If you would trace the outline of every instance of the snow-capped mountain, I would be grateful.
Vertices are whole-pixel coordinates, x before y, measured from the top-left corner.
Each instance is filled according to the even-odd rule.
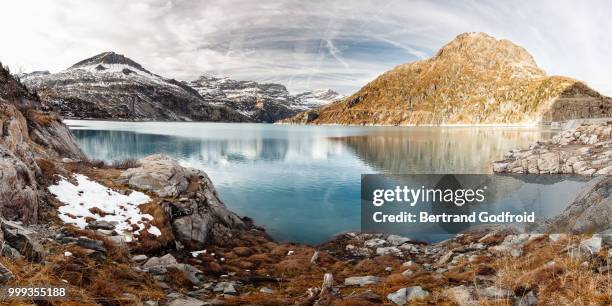
[[[324,106],[328,104],[342,99],[346,97],[346,96],[338,93],[330,89],[322,89],[320,90],[307,91],[296,95],[296,98],[299,99],[302,106],[304,110],[312,109]]]
[[[55,73],[40,71],[19,75],[20,80],[30,88],[36,90],[45,104],[53,108],[67,118],[86,118],[140,120],[169,120],[180,121],[185,120],[208,121],[251,122],[273,122],[290,117],[300,112],[325,105],[341,96],[332,90],[320,90],[293,95],[281,84],[240,81],[209,76],[203,76],[193,82],[182,82],[160,76],[151,72],[136,62],[122,55],[112,52],[105,52],[77,63],[65,70]]]
[[[279,120],[293,116],[299,112],[322,106],[342,96],[331,90],[321,90],[302,93],[295,95],[290,94],[284,85],[272,83],[259,83],[252,81],[239,81],[227,78],[221,78],[203,75],[198,79],[186,84],[197,90],[204,99],[215,105],[223,105],[234,109],[258,122],[275,122]]]
[[[75,118],[124,119],[139,120],[188,120],[211,121],[251,121],[248,117],[226,107],[215,106],[208,103],[193,89],[181,82],[154,74],[129,58],[113,52],[105,52],[77,63],[65,70],[55,73],[38,72],[20,75],[21,81],[29,87],[35,89],[41,97],[43,101],[66,117]]]

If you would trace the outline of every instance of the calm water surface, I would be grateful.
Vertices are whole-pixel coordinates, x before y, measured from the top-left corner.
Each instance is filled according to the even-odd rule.
[[[177,159],[184,165],[203,169],[209,174],[226,205],[239,214],[248,216],[267,229],[272,236],[281,241],[294,241],[313,244],[319,243],[340,232],[360,229],[360,176],[365,173],[411,174],[430,173],[490,173],[490,162],[503,157],[504,153],[513,148],[526,147],[537,140],[550,138],[556,132],[537,128],[461,127],[361,127],[207,123],[187,123],[83,121],[66,120],[81,147],[90,158],[108,161],[130,158],[139,158],[156,153],[167,154]],[[559,188],[571,193],[577,187],[576,183]]]

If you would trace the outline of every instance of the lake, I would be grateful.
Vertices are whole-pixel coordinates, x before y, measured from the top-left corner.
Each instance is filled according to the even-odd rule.
[[[142,157],[156,153],[163,153],[178,159],[182,165],[199,168],[207,172],[225,204],[238,214],[251,217],[277,240],[315,244],[323,242],[339,232],[360,230],[360,174],[374,173],[397,174],[453,173],[462,174],[491,173],[491,162],[502,158],[504,153],[513,148],[526,147],[534,141],[551,138],[557,132],[549,129],[510,127],[361,127],[171,122],[123,122],[66,120],[81,147],[90,158],[108,161]],[[579,188],[579,183],[561,183],[556,188],[570,194]]]

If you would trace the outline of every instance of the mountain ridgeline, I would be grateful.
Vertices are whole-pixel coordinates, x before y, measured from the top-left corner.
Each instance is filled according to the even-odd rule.
[[[167,78],[154,74],[136,62],[122,55],[112,52],[106,52],[81,61],[62,71],[53,74],[43,71],[19,75],[22,82],[39,94],[43,102],[67,118],[92,119],[191,121],[252,122],[272,122],[289,117],[311,108],[309,101],[317,98],[308,99],[291,95],[283,85],[275,84],[263,84],[247,81],[237,81],[226,78],[202,77],[192,82],[183,82]],[[344,98],[335,92],[330,96],[323,96],[331,100]]]
[[[471,124],[532,124],[564,121],[579,118],[612,117],[612,99],[601,95],[583,83],[567,77],[549,76],[537,66],[531,55],[523,48],[507,40],[498,40],[484,33],[466,33],[460,35],[444,46],[430,59],[400,65],[384,73],[349,97],[316,110],[304,112],[286,121],[294,123],[368,125]]]

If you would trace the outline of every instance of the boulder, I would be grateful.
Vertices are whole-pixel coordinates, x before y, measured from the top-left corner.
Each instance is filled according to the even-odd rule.
[[[9,281],[15,279],[15,277],[13,273],[7,268],[4,265],[0,264],[0,284],[4,284]]]
[[[558,242],[564,240],[568,238],[568,235],[566,234],[550,234],[549,236],[549,240],[552,242]]]
[[[213,185],[206,173],[196,169],[183,167],[169,157],[162,155],[153,155],[139,160],[139,167],[128,169],[121,175],[118,181],[129,185],[133,188],[155,193],[162,197],[172,197],[161,202],[168,214],[175,238],[190,250],[200,250],[210,243],[224,243],[233,237],[233,231],[246,230],[247,226],[240,217],[226,208],[219,198]]]
[[[178,264],[177,260],[171,254],[167,254],[161,257],[151,257],[142,267],[146,269],[163,266],[162,267]]]
[[[387,237],[387,241],[391,244],[395,246],[399,246],[403,244],[411,241],[411,239],[406,237],[401,236],[392,234]]]
[[[270,288],[266,287],[261,287],[263,288],[260,288],[259,292],[267,294],[270,294],[274,293],[274,290]]]
[[[43,246],[31,236],[32,232],[13,222],[7,221],[1,221],[1,228],[6,242],[29,260],[37,262],[43,260],[46,255],[46,252]]]
[[[108,230],[110,231],[115,229],[115,225],[107,221],[101,220],[95,220],[88,223],[87,228],[91,229],[104,230]]]
[[[364,242],[364,246],[372,248],[380,247],[388,243],[384,240],[379,238],[372,238],[374,239],[370,239]]]
[[[116,246],[118,247],[126,250],[129,249],[128,242],[125,236],[121,235],[115,235],[113,236],[109,236],[107,239],[111,242]]]
[[[76,243],[83,248],[92,250],[104,253],[108,252],[107,251],[102,241],[95,240],[84,236],[80,236],[82,237],[78,237]]]
[[[23,256],[16,249],[5,243],[4,242],[0,248],[0,255],[3,256],[7,257],[13,260],[17,260],[23,258]]]
[[[171,306],[202,306],[207,305],[207,303],[201,300],[189,297],[181,297],[171,301],[166,305]]]
[[[347,286],[363,286],[368,285],[377,284],[383,281],[385,279],[381,277],[371,276],[356,276],[354,277],[349,277],[344,280],[344,285]]]
[[[233,282],[220,282],[213,288],[213,292],[219,292],[225,294],[231,295],[235,295],[238,293],[235,288],[235,283]]]
[[[447,263],[452,259],[454,255],[453,251],[449,251],[441,257],[440,258],[437,263],[439,264],[437,265],[443,265]]]
[[[412,287],[402,288],[394,292],[387,295],[387,299],[388,299],[397,305],[404,305],[415,300],[425,298],[429,296],[429,292],[423,289],[419,286],[414,286]]]
[[[593,237],[584,240],[579,244],[579,248],[585,253],[592,256],[599,252],[602,248],[602,241],[603,241],[602,237],[597,236],[593,236]]]
[[[399,248],[395,247],[380,247],[376,249],[376,254],[379,255],[391,255],[400,257],[404,255],[403,254]]]
[[[194,284],[200,284],[202,281],[204,274],[202,271],[189,264],[182,264],[178,263],[180,264],[167,265],[166,268],[174,268],[179,270],[183,272],[190,282]]]
[[[142,158],[139,162],[140,167],[127,169],[120,175],[119,182],[128,184],[130,187],[155,193],[161,197],[176,197],[185,191],[189,185],[190,179],[184,167],[180,166],[178,162],[168,156],[157,154]]]
[[[136,255],[131,258],[133,260],[131,261],[139,262],[143,262],[148,259],[148,256],[143,254],[138,254],[140,255]]]

